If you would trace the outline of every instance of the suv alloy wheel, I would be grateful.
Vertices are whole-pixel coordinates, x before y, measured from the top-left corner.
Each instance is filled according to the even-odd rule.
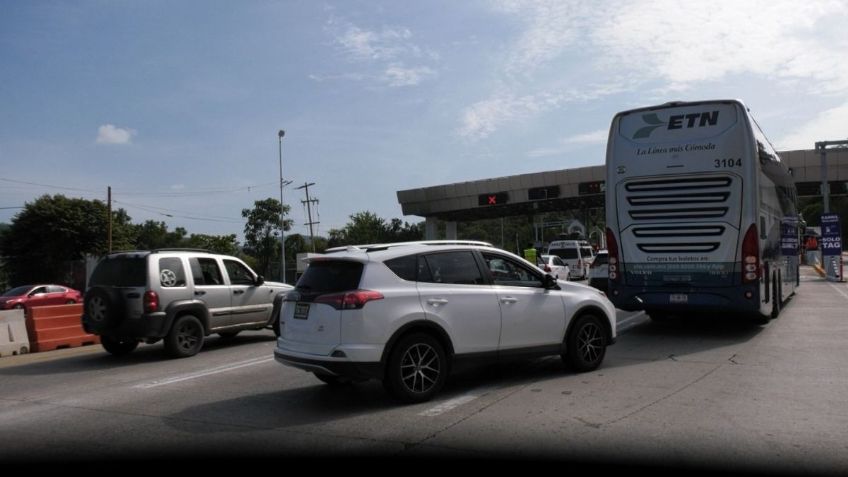
[[[579,372],[585,372],[597,369],[603,360],[606,349],[606,340],[603,325],[599,318],[590,314],[580,316],[566,339],[566,353],[562,356],[563,360],[570,369]]]
[[[393,350],[389,360],[386,378],[384,382],[392,395],[403,402],[416,403],[430,400],[442,387],[446,380],[448,372],[448,361],[443,346],[434,338],[430,334],[416,333],[401,339]]]

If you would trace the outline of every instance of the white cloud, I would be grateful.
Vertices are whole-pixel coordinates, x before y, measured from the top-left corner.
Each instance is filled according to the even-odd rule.
[[[796,131],[773,142],[776,150],[791,150],[810,149],[814,148],[815,142],[833,140],[848,140],[848,102],[840,106],[824,111],[815,118],[802,126]]]
[[[682,90],[697,82],[720,80],[730,75],[748,73],[772,78],[793,79],[801,78],[813,82],[811,86],[823,88],[829,91],[848,91],[848,66],[843,60],[848,38],[843,35],[841,41],[834,41],[837,37],[822,40],[819,29],[820,24],[835,16],[848,14],[848,3],[831,0],[800,2],[790,0],[717,0],[710,2],[687,2],[683,4],[675,0],[647,0],[622,3],[605,21],[590,22],[592,44],[598,49],[602,65],[617,71],[630,70],[647,79],[659,79],[667,83],[670,90]]]
[[[554,92],[544,92],[519,96],[512,93],[495,93],[489,98],[475,103],[464,110],[461,124],[458,133],[461,137],[472,140],[479,140],[487,137],[509,122],[528,119],[542,113],[558,109],[569,103],[591,101],[618,92],[627,87],[625,83],[611,83],[607,84],[589,85],[583,90],[572,89]]]
[[[334,80],[373,81],[392,87],[415,86],[426,80],[437,76],[437,71],[427,64],[440,59],[438,53],[419,46],[413,42],[413,33],[406,27],[384,27],[379,30],[367,30],[347,22],[330,19],[327,29],[333,37],[333,42],[349,62],[358,64],[370,68],[370,72],[347,72],[335,74],[311,74],[308,78],[318,81]]]
[[[555,59],[575,46],[585,32],[587,19],[595,18],[604,18],[608,4],[599,2],[588,2],[577,0],[534,0],[530,1],[514,0],[504,0],[495,5],[504,13],[518,17],[527,27],[509,53],[505,70],[512,74],[518,73],[527,74]]]
[[[848,94],[848,62],[843,60],[848,46],[848,35],[844,35],[844,23],[848,16],[848,3],[843,0],[810,0],[803,2],[792,0],[717,0],[710,2],[681,2],[677,0],[610,0],[602,2],[586,2],[578,0],[503,0],[495,4],[495,10],[514,19],[523,29],[507,49],[501,66],[502,78],[511,94],[492,93],[489,98],[469,105],[461,114],[458,134],[475,140],[487,137],[509,122],[525,120],[585,97],[599,99],[624,91],[681,91],[734,76],[750,75],[774,84],[798,88],[806,94],[841,96]],[[563,95],[559,92],[566,80],[550,80],[564,75],[570,78],[590,77],[622,84],[611,84],[607,90],[597,85],[587,86],[586,91]],[[582,62],[575,72],[575,58]]]
[[[555,156],[563,155],[581,146],[597,144],[602,144],[607,141],[609,132],[607,129],[602,129],[591,132],[574,135],[561,139],[556,146],[552,147],[540,148],[535,149],[528,152],[527,156],[533,158]]]
[[[117,127],[111,124],[106,124],[98,127],[98,135],[96,141],[99,144],[130,144],[132,136],[136,135],[136,131],[131,129]]]
[[[379,32],[364,30],[354,25],[349,25],[345,32],[336,37],[336,41],[353,60],[390,60],[396,58],[405,53],[418,51],[417,47],[405,41],[412,37],[412,33],[407,28],[385,28]]]
[[[424,67],[406,68],[401,64],[391,64],[384,73],[383,80],[390,86],[396,87],[405,86],[413,86],[420,83],[427,78],[435,76],[436,72],[430,68],[425,66]]]

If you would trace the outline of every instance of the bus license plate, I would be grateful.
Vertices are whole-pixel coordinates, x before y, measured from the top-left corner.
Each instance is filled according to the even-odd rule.
[[[308,316],[309,308],[309,303],[297,303],[295,309],[293,318],[298,319],[306,320]]]
[[[688,295],[684,294],[671,294],[669,298],[669,302],[673,304],[684,304],[688,303]]]

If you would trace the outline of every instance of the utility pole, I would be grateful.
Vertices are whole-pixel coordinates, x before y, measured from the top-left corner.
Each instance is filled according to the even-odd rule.
[[[309,226],[310,233],[310,237],[312,252],[315,253],[315,245],[313,227],[314,224],[318,224],[321,222],[312,222],[311,207],[313,203],[317,204],[319,199],[310,199],[309,194],[308,187],[316,184],[314,183],[304,183],[304,185],[295,189],[305,189],[306,200],[301,202],[307,206],[308,217],[308,221],[305,225]]]
[[[284,130],[278,130],[279,156],[279,169],[280,191],[280,198],[281,210],[280,214],[281,228],[281,281],[286,284],[285,257],[285,237],[284,230],[285,226],[284,215],[283,189],[285,184],[283,179],[282,168],[282,139],[285,134]]]
[[[107,199],[108,221],[108,233],[107,237],[108,247],[108,253],[112,253],[112,230],[113,226],[112,211],[112,199],[111,186],[107,186]]]

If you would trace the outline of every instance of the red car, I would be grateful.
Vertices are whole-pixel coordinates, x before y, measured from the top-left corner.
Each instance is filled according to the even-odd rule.
[[[80,291],[63,286],[51,284],[42,284],[40,285],[27,285],[9,289],[0,296],[0,310],[4,310],[18,308],[29,308],[39,306],[68,304],[73,303],[78,303],[82,301],[82,294]]]

